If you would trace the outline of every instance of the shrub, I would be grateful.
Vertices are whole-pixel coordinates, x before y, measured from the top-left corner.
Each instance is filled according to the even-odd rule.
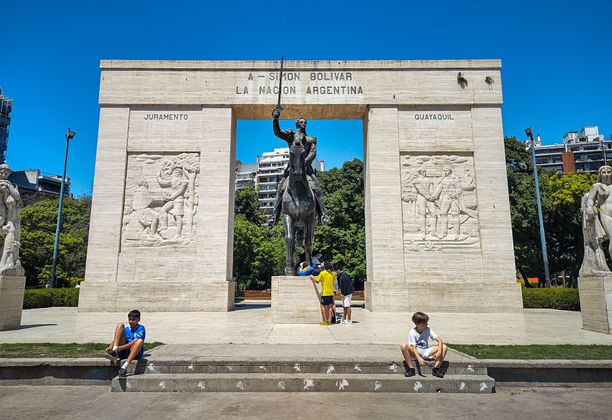
[[[523,308],[539,308],[565,310],[576,311],[580,311],[580,302],[578,289],[562,288],[541,288],[531,289],[522,287]]]
[[[23,309],[29,309],[51,307],[74,307],[78,306],[79,288],[58,288],[56,289],[27,289],[24,294]]]

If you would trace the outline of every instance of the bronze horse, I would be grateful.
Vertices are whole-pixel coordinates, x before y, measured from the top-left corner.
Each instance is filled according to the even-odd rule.
[[[309,185],[306,173],[306,158],[307,152],[303,142],[290,142],[289,149],[290,153],[288,177],[288,186],[282,195],[282,212],[284,219],[286,250],[286,260],[285,275],[296,275],[293,257],[297,230],[301,230],[304,237],[305,261],[311,262],[312,245],[317,214],[317,208],[314,194]]]

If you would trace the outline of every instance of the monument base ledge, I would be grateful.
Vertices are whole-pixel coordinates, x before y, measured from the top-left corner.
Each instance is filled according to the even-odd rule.
[[[510,282],[506,283],[496,283],[434,282],[399,282],[387,281],[375,282],[365,281],[365,301],[367,310],[379,312],[413,312],[417,311],[428,312],[477,313],[495,313],[518,312],[523,311],[521,288],[519,284]]]
[[[224,312],[234,310],[235,281],[223,281],[191,282],[162,281],[106,282],[82,282],[79,300],[79,312],[128,312],[134,309],[152,312]]]
[[[578,282],[583,329],[608,334],[612,334],[612,273],[593,273],[585,275],[579,277]]]
[[[19,328],[21,321],[25,283],[25,276],[16,276],[0,275],[0,331]]]
[[[311,281],[308,277],[294,276],[273,276],[271,283],[271,304],[272,318],[274,323],[288,324],[318,324],[322,319],[320,308],[320,297],[318,286]]]

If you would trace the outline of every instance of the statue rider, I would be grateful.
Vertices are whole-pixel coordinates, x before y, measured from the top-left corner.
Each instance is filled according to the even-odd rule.
[[[295,134],[291,129],[284,130],[280,130],[279,119],[281,111],[277,106],[272,113],[274,134],[279,138],[286,141],[289,146],[293,143],[300,143],[304,146],[307,155],[305,159],[307,181],[315,196],[316,200],[319,222],[323,224],[329,224],[330,221],[326,213],[321,189],[318,181],[312,168],[312,163],[316,156],[316,148],[317,138],[306,135],[306,128],[307,122],[303,117],[296,120],[296,130]],[[282,198],[288,184],[288,176],[289,168],[287,166],[278,183],[277,192],[272,215],[268,218],[268,224],[272,225],[277,223],[280,216],[282,204]]]

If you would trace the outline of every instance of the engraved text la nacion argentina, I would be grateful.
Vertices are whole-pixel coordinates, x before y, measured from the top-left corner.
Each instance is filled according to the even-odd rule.
[[[309,82],[305,92],[299,92],[308,95],[363,95],[363,89],[361,85],[355,85],[353,82],[353,76],[351,72],[287,72],[282,75],[283,82],[282,91],[282,95],[290,95],[298,93],[298,89],[295,83],[284,83],[288,82]],[[270,72],[268,73],[249,73],[246,83],[241,86],[236,86],[235,94],[242,95],[249,95],[253,94],[264,95],[277,95],[279,90],[278,84],[279,76],[278,72]]]

